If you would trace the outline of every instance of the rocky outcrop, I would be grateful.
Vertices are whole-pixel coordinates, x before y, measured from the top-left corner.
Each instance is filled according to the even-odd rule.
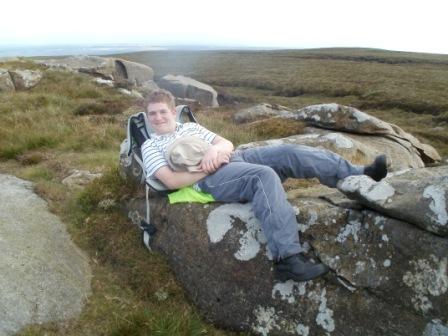
[[[8,335],[13,334],[26,325],[65,320],[78,316],[82,309],[90,292],[91,271],[87,257],[71,240],[62,222],[54,215],[48,211],[46,202],[36,195],[32,190],[32,184],[12,176],[0,175],[0,291],[1,295],[0,316],[0,335]]]
[[[15,91],[14,83],[13,82],[9,72],[7,69],[0,68],[0,92],[11,92]]]
[[[15,70],[11,70],[9,71],[16,90],[24,90],[29,89],[33,87],[39,83],[43,76],[43,72],[36,70],[26,70],[28,69],[22,70],[19,69]]]
[[[448,241],[414,225],[359,206],[354,206],[338,192],[327,188],[327,193],[318,197],[309,196],[290,198],[298,219],[302,240],[309,253],[331,267],[330,274],[320,279],[299,283],[293,281],[279,282],[274,280],[269,252],[259,222],[255,218],[250,204],[222,204],[200,205],[194,204],[168,205],[164,198],[151,198],[152,219],[158,230],[153,242],[153,248],[165,254],[177,276],[200,311],[207,319],[222,327],[238,330],[249,330],[261,335],[388,335],[393,331],[394,335],[423,335],[448,328],[448,312],[445,307],[448,297],[447,249]],[[134,200],[128,204],[129,217],[137,222],[144,214],[144,201]],[[393,185],[400,176],[391,176],[387,182]],[[442,175],[448,176],[448,166],[438,170]],[[423,169],[413,170],[418,174],[432,174]],[[426,215],[433,216],[433,211],[429,205]],[[373,197],[382,193],[372,192]]]
[[[365,128],[369,134],[347,131],[357,127],[343,124],[344,132],[315,127],[306,127],[306,134],[245,144],[240,149],[263,145],[291,144],[321,147],[337,152],[351,161],[368,163],[379,153],[387,153],[391,172],[386,179],[378,183],[365,176],[351,177],[339,182],[339,191],[321,186],[287,191],[288,199],[295,209],[303,244],[309,254],[330,266],[331,270],[325,277],[311,281],[299,283],[292,281],[278,282],[273,277],[271,256],[258,220],[254,217],[251,204],[183,204],[169,205],[164,197],[154,195],[150,198],[152,219],[158,230],[153,241],[153,248],[165,254],[190,297],[205,318],[222,327],[248,331],[263,335],[360,335],[365,336],[388,335],[444,335],[448,329],[448,311],[445,307],[448,300],[448,241],[446,233],[447,220],[448,166],[425,168],[420,151],[407,140],[397,141],[397,137],[375,133],[375,128],[397,132],[392,126],[379,120],[371,120],[371,125]],[[143,199],[134,199],[127,204],[129,218],[138,224],[145,214],[145,203]],[[122,172],[128,176],[138,177],[129,165],[122,165]]]
[[[159,88],[159,87],[154,81],[150,81],[150,80],[141,84],[141,91],[145,91],[148,92],[152,91],[160,89]]]
[[[305,129],[305,134],[295,135],[285,138],[260,141],[245,144],[238,147],[240,149],[269,145],[288,144],[304,145],[323,148],[330,150],[339,154],[349,161],[361,164],[370,163],[378,154],[385,153],[388,158],[388,163],[390,170],[395,171],[411,168],[425,167],[417,150],[412,150],[412,147],[407,148],[396,142],[384,137],[372,136],[330,131],[311,127]]]
[[[94,56],[81,55],[79,56],[73,56],[55,59],[51,59],[37,60],[36,62],[49,68],[83,72],[92,74],[96,75],[105,79],[113,79],[113,75],[114,67],[113,59]]]
[[[0,92],[12,92],[18,90],[24,90],[29,89],[33,87],[39,83],[43,76],[42,71],[36,70],[18,69],[14,70],[0,69]]]
[[[296,113],[298,119],[306,121],[316,126],[322,127],[330,129],[365,134],[374,134],[381,135],[394,133],[391,125],[383,121],[358,110],[354,108],[333,103],[329,104],[321,104],[308,106],[297,111]]]
[[[293,117],[294,115],[289,108],[279,105],[273,105],[265,103],[253,106],[252,106],[242,110],[236,113],[233,118],[236,123],[242,123],[251,121],[255,121],[260,119],[265,118],[277,116],[284,117]]]
[[[306,107],[295,112],[267,110],[263,104],[237,113],[234,118],[241,120],[250,120],[266,117],[273,113],[278,113],[274,118],[289,118],[306,122],[309,126],[305,128],[303,134],[291,136],[287,138],[262,141],[246,144],[239,148],[246,148],[255,146],[286,143],[308,145],[315,147],[322,147],[336,152],[352,162],[363,163],[370,162],[377,155],[383,153],[387,155],[390,169],[395,171],[411,168],[422,168],[428,163],[440,162],[440,157],[436,150],[429,145],[423,143],[397,126],[383,121],[351,107],[334,104],[320,104]]]
[[[41,60],[37,61],[38,63],[51,68],[63,69],[72,71],[76,71],[89,74],[103,79],[104,80],[112,80],[117,83],[122,83],[124,82],[130,85],[141,86],[145,86],[154,87],[153,77],[154,75],[153,69],[145,65],[121,59],[111,58],[107,58],[96,56],[72,56],[64,58]]]
[[[358,201],[367,207],[373,209],[390,217],[400,219],[420,227],[425,230],[438,234],[442,236],[448,237],[448,171],[446,166],[416,170],[411,170],[394,176],[380,182],[375,182],[365,176],[354,176],[346,179],[338,185],[340,191],[341,191],[349,197]]]
[[[138,86],[144,85],[145,83],[153,81],[154,71],[149,67],[145,65],[120,59],[115,59],[115,80],[125,80],[131,84]]]
[[[162,77],[158,84],[160,87],[165,89],[171,92],[175,96],[181,98],[186,98],[193,99],[205,106],[215,107],[219,106],[217,99],[217,93],[212,87],[208,85],[188,77],[183,76],[179,75],[167,75]]]
[[[380,135],[397,142],[407,148],[412,148],[417,149],[424,163],[430,163],[441,160],[440,156],[434,148],[425,144],[421,144],[419,140],[404,131],[396,125],[390,124],[356,109],[355,108],[332,103],[333,104],[322,104],[309,106],[299,110],[296,113],[296,118],[307,122],[314,126],[333,130],[337,130],[352,133],[375,135]]]

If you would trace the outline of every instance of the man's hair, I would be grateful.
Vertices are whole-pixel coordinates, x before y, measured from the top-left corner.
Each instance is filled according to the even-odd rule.
[[[160,89],[153,91],[146,97],[145,102],[145,110],[147,110],[148,105],[152,103],[166,103],[168,107],[172,110],[175,109],[175,99],[173,95],[168,91],[163,89]]]

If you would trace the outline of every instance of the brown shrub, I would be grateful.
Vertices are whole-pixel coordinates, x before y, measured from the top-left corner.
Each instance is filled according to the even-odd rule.
[[[280,138],[303,133],[305,127],[305,123],[296,120],[279,118],[271,118],[253,122],[246,126],[249,130],[255,133],[259,140],[261,139],[265,139]]]

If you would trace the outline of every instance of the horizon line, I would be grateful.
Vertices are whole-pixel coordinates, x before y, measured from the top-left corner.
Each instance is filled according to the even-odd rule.
[[[397,50],[374,47],[352,46],[335,46],[313,47],[270,46],[266,46],[260,45],[256,46],[223,44],[217,45],[202,43],[164,43],[160,44],[138,43],[120,43],[103,42],[99,43],[56,43],[40,44],[32,43],[26,44],[20,43],[10,44],[12,43],[4,44],[0,43],[0,57],[5,57],[1,55],[6,53],[6,57],[12,57],[51,56],[63,56],[54,53],[49,55],[41,54],[42,55],[35,54],[36,50],[50,48],[94,48],[108,47],[111,49],[135,49],[133,50],[123,50],[124,53],[133,52],[155,51],[184,50],[195,50],[199,51],[214,50],[219,50],[223,51],[228,50],[309,50],[336,49],[353,49],[376,50],[404,53],[426,54],[441,55],[446,56],[448,53],[439,52],[421,51]],[[22,50],[24,48],[33,48],[34,50],[27,53]],[[105,54],[109,50],[104,50],[101,54]],[[16,55],[11,53],[22,51]],[[111,50],[110,54],[115,53]]]

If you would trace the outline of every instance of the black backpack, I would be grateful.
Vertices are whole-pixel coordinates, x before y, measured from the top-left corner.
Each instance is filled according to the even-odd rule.
[[[148,249],[151,250],[150,243],[152,237],[156,231],[155,226],[150,221],[149,193],[150,189],[161,194],[167,194],[169,190],[165,185],[156,179],[151,179],[147,178],[142,158],[141,147],[144,142],[149,139],[153,131],[149,123],[145,112],[139,112],[129,117],[127,127],[127,138],[122,142],[120,150],[120,162],[121,172],[125,177],[145,186],[146,194],[146,220],[141,218],[136,221],[143,233],[143,242]],[[176,108],[176,122],[183,122],[188,121],[197,123],[197,122],[192,112],[187,105],[178,105]]]

